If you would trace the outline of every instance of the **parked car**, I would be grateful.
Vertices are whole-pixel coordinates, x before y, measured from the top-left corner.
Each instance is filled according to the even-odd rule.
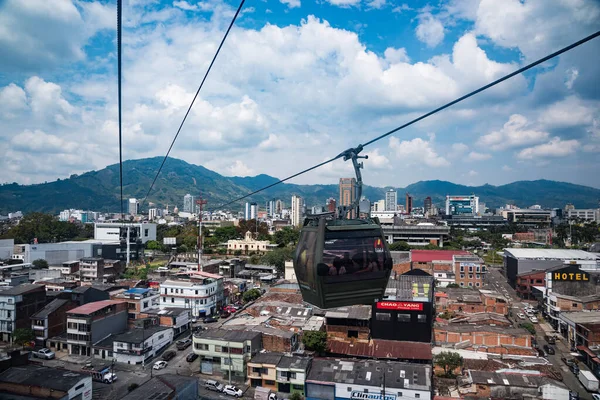
[[[231,314],[235,314],[233,313],[237,312],[238,308],[237,308],[232,305],[229,305],[225,307],[224,310],[225,311]]]
[[[164,361],[168,361],[175,357],[176,356],[176,352],[171,350],[169,351],[165,351],[167,352],[163,353],[162,358]]]
[[[526,319],[526,317],[523,313],[519,313],[517,314],[518,318],[522,319]]]
[[[213,323],[219,321],[216,318],[212,317],[205,317],[203,320],[204,323]]]
[[[224,386],[220,383],[214,380],[207,380],[205,383],[205,389],[214,391],[218,392],[222,392],[224,388]]]
[[[537,323],[539,322],[537,318],[535,316],[531,316],[530,319],[531,322],[533,323]]]
[[[551,336],[545,335],[544,338],[548,344],[552,344],[552,345],[556,344],[556,338],[555,336]]]
[[[162,360],[160,361],[156,361],[153,366],[153,369],[158,370],[166,368],[168,364],[166,361],[162,361]]]
[[[236,386],[230,385],[226,385],[223,390],[223,393],[233,396],[237,398],[242,397],[243,393],[241,389],[237,388]]]
[[[193,353],[188,354],[187,358],[186,356],[186,361],[188,362],[192,362],[198,358],[198,355],[192,352]]]
[[[538,356],[541,357],[547,357],[547,353],[542,349],[541,348],[537,348]]]
[[[600,400],[600,394],[594,394],[596,393],[592,394],[592,396],[593,400]]]
[[[43,348],[37,351],[33,352],[32,351],[33,356],[39,358],[47,359],[51,359],[55,358],[55,353],[51,351],[52,350],[45,348]]]
[[[551,355],[554,355],[555,353],[555,352],[554,348],[548,345],[544,345],[543,347],[545,352]]]
[[[223,318],[227,318],[231,315],[230,312],[224,310],[220,313],[220,317]]]
[[[571,358],[561,357],[561,361],[563,361],[567,366],[572,367],[570,366],[575,365],[578,363],[573,359]]]
[[[183,350],[192,345],[192,340],[190,339],[186,339],[177,341],[176,346],[178,350]]]
[[[199,320],[195,317],[194,316],[191,320],[192,323],[197,323],[198,321]]]
[[[107,384],[115,382],[118,378],[116,374],[115,373],[111,373],[109,372],[103,376],[103,382]]]

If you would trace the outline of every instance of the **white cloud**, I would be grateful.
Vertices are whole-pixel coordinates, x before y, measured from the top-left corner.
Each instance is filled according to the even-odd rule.
[[[467,145],[463,143],[453,143],[451,147],[453,153],[455,153],[458,155],[466,153],[468,150],[469,149]]]
[[[367,2],[367,6],[370,8],[375,9],[379,9],[383,8],[386,4],[386,0],[371,0]]]
[[[474,177],[478,175],[478,172],[473,170],[471,170],[468,172],[468,176],[470,177]]]
[[[423,163],[428,166],[433,167],[443,167],[451,165],[445,158],[437,154],[432,145],[434,140],[432,136],[428,142],[420,138],[416,138],[409,141],[402,141],[392,136],[389,141],[389,146],[391,150],[395,152],[396,158],[402,163],[408,165],[420,164]]]
[[[478,161],[487,160],[491,158],[492,157],[490,154],[480,153],[472,151],[468,154],[467,158],[472,161]]]
[[[406,63],[410,62],[410,58],[408,56],[405,48],[401,48],[397,49],[389,47],[384,52],[385,59],[389,62],[393,64],[402,63]]]
[[[565,99],[555,103],[550,106],[543,111],[539,120],[545,126],[551,128],[566,128],[585,125],[591,125],[593,121],[594,113],[598,113],[599,102],[594,105],[587,105],[576,96],[570,96]]]
[[[513,171],[513,168],[507,165],[503,165],[502,168],[502,170],[506,172],[510,172]]]
[[[419,16],[419,23],[415,31],[417,37],[421,42],[425,43],[429,47],[435,47],[443,41],[444,37],[444,27],[441,21],[435,17],[430,13],[424,13]]]
[[[390,160],[386,156],[379,153],[379,149],[374,149],[373,151],[364,153],[364,155],[368,155],[368,159],[364,161],[365,167],[377,169],[387,169],[391,168]]]
[[[582,149],[585,152],[593,153],[597,153],[600,152],[600,144],[596,144],[590,143],[585,145],[584,145]]]
[[[289,8],[296,8],[301,7],[301,1],[299,0],[279,0],[282,4],[286,4]]]
[[[397,13],[401,13],[405,11],[409,11],[413,9],[410,7],[405,3],[402,4],[393,8],[392,11],[392,12]]]
[[[566,72],[565,83],[565,85],[570,91],[573,87],[573,85],[579,75],[579,70],[576,68],[569,68]]]
[[[9,118],[14,118],[18,112],[25,110],[27,107],[27,100],[25,91],[20,87],[12,83],[7,86],[0,88],[0,103],[1,105],[0,112],[4,117]]]
[[[17,151],[22,152],[28,152],[37,154],[54,153],[72,153],[78,151],[78,145],[74,142],[68,142],[54,135],[47,134],[40,130],[33,131],[25,130],[17,135],[11,140],[12,148]]]
[[[562,140],[558,137],[554,137],[549,142],[521,150],[517,155],[517,158],[524,159],[533,159],[551,157],[565,157],[574,154],[576,150],[580,147],[580,143],[576,140]]]
[[[181,9],[189,11],[194,11],[198,10],[198,7],[199,6],[190,4],[186,1],[182,0],[180,1],[175,1],[173,2],[173,6],[174,6]]]
[[[251,176],[255,174],[254,170],[245,165],[242,161],[238,160],[236,160],[233,165],[230,166],[227,170],[229,176],[239,176],[243,177],[247,176]]]
[[[343,7],[347,7],[356,6],[360,4],[361,0],[324,0],[326,1],[332,5]]]
[[[547,139],[549,136],[548,132],[540,131],[533,129],[528,129],[528,119],[519,114],[512,114],[501,130],[493,132],[483,136],[478,140],[477,144],[482,147],[489,148],[493,150],[501,150],[528,145],[541,142]]]
[[[261,142],[258,146],[259,149],[268,150],[275,150],[279,149],[284,148],[289,145],[289,141],[287,139],[271,133],[268,138]]]

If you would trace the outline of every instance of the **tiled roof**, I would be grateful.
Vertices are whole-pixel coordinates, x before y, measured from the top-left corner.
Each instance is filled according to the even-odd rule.
[[[336,340],[328,341],[329,352],[336,354],[344,354],[348,356],[387,359],[416,360],[432,360],[432,354],[431,346],[429,343],[396,341],[388,340],[374,339],[367,343],[363,342],[350,343]]]

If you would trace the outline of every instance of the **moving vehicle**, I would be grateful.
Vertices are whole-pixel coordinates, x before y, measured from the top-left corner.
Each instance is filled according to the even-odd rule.
[[[190,339],[183,339],[185,340],[181,340],[177,341],[176,346],[178,350],[183,350],[192,345],[192,340]]]
[[[555,354],[555,352],[554,348],[548,345],[544,345],[543,347],[545,352],[548,354],[553,355]]]
[[[518,318],[522,319],[526,319],[526,317],[523,313],[519,313],[517,314]]]
[[[578,376],[578,378],[584,387],[589,391],[594,392],[598,391],[599,387],[599,382],[597,378],[592,374],[592,372],[585,370],[580,370]]]
[[[187,358],[186,356],[186,361],[188,362],[192,362],[198,358],[198,355],[192,352],[193,353],[188,354]]]
[[[118,379],[117,375],[114,373],[109,373],[104,375],[102,381],[107,384],[112,383]]]
[[[205,389],[214,391],[218,392],[222,392],[224,388],[223,384],[220,383],[214,380],[207,380],[204,385]]]
[[[225,394],[236,397],[237,398],[242,397],[243,393],[242,390],[233,385],[225,385],[222,392]]]
[[[554,336],[545,335],[544,338],[548,344],[555,345],[556,343],[556,337]]]
[[[87,364],[83,366],[80,372],[91,376],[93,381],[102,382],[108,384],[112,383],[117,380],[117,375],[111,371],[110,366],[105,366],[95,369],[91,363],[87,363]]]
[[[218,321],[219,320],[214,317],[206,317],[203,319],[203,323],[213,323]]]
[[[548,354],[542,349],[538,347],[536,350],[537,350],[539,358],[540,357],[547,357]]]
[[[238,311],[238,310],[239,309],[232,305],[227,305],[223,310],[228,313],[233,314]]]
[[[593,400],[600,400],[600,394],[593,393],[592,396]]]
[[[51,349],[45,348],[40,349],[40,350],[32,352],[33,357],[41,358],[49,360],[50,359],[54,359],[55,357],[55,353],[50,350]]]
[[[158,370],[163,369],[167,367],[168,363],[165,361],[159,360],[161,361],[156,361],[153,366],[153,369]]]
[[[167,361],[168,361],[175,357],[176,356],[176,352],[171,350],[170,351],[166,351],[162,356],[162,360]]]
[[[274,393],[269,389],[261,386],[257,386],[255,390],[254,400],[278,400],[276,393]]]

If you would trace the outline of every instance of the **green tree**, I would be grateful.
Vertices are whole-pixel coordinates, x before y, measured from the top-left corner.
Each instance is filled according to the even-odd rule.
[[[292,227],[285,227],[280,230],[275,232],[271,240],[280,247],[287,246],[291,244],[295,246],[299,239],[300,231]]]
[[[300,393],[296,392],[295,392],[291,394],[288,399],[291,400],[304,400],[304,398]]]
[[[449,378],[454,376],[454,370],[462,366],[463,364],[463,359],[461,355],[455,352],[451,352],[444,351],[434,356],[433,360],[434,364],[444,369],[444,376]]]
[[[44,259],[37,259],[32,262],[32,263],[35,268],[40,269],[45,269],[49,267],[48,262]]]
[[[258,289],[254,288],[249,290],[248,290],[244,293],[242,297],[243,301],[247,303],[255,300],[259,298],[262,294],[262,292]]]
[[[231,226],[227,227],[220,227],[215,229],[213,236],[215,238],[218,240],[218,243],[224,243],[230,240],[238,238],[238,233],[235,226]]]
[[[319,354],[324,354],[327,349],[327,333],[322,331],[307,331],[303,333],[302,341],[307,349],[317,352]]]
[[[521,323],[520,326],[528,331],[529,331],[530,334],[534,335],[536,334],[536,330],[535,326],[532,323],[528,322],[524,322],[526,323]]]
[[[263,235],[267,235],[269,238],[269,230],[268,225],[264,222],[259,223],[257,230],[257,221],[254,219],[250,220],[240,220],[239,224],[236,228],[237,232],[237,237],[244,237],[247,231],[253,232],[253,235],[258,232],[257,238]]]
[[[151,240],[146,243],[146,249],[151,250],[160,250],[162,247],[160,243],[157,241]]]
[[[410,251],[411,249],[411,247],[407,242],[403,241],[398,241],[389,245],[389,250],[392,251]]]
[[[285,261],[292,260],[294,252],[294,248],[285,247],[277,248],[264,254],[261,260],[264,264],[271,266],[276,266],[278,273],[283,273],[285,269]]]
[[[15,344],[23,346],[25,343],[30,342],[35,340],[35,334],[32,329],[26,328],[19,328],[14,330],[13,337],[13,341]]]

